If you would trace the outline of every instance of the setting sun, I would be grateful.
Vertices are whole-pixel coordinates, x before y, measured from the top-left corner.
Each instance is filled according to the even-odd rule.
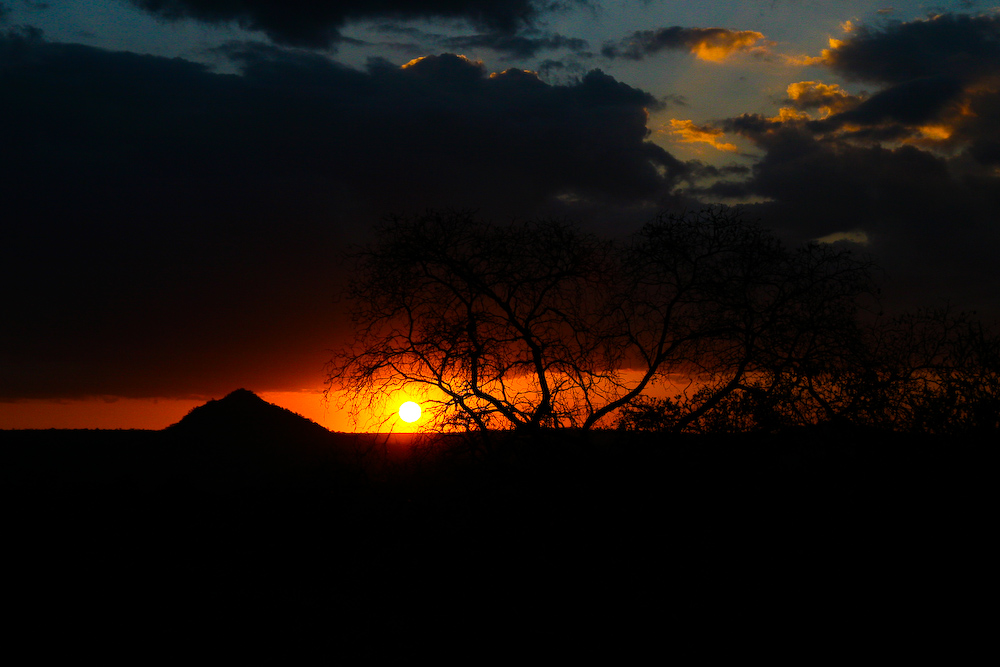
[[[399,413],[400,418],[405,422],[412,423],[418,420],[421,414],[421,409],[419,405],[412,401],[407,401],[400,406]]]

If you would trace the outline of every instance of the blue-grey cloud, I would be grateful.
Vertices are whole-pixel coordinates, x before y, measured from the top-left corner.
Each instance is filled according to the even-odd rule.
[[[540,15],[566,4],[542,0],[289,0],[282,2],[271,0],[129,0],[135,5],[167,20],[193,19],[210,23],[236,23],[249,30],[261,31],[278,44],[315,48],[328,48],[341,40],[340,29],[350,20],[440,18],[465,20],[473,25],[494,32],[509,34],[535,22]]]
[[[457,49],[488,48],[512,58],[525,59],[533,58],[543,51],[551,51],[564,49],[578,53],[586,52],[589,47],[588,41],[578,38],[571,38],[556,34],[527,35],[523,34],[512,35],[500,32],[492,32],[473,35],[444,38],[439,42],[449,49]]]

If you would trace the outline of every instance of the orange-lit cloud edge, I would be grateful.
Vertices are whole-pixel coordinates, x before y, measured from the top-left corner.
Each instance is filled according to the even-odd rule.
[[[820,120],[856,107],[866,99],[866,94],[854,95],[835,85],[813,80],[803,80],[787,85],[786,100],[793,106],[780,106],[777,115],[766,119],[777,128],[784,124]],[[956,136],[963,123],[976,116],[974,107],[977,96],[984,94],[994,94],[1000,87],[1000,74],[986,79],[981,78],[966,86],[962,96],[957,102],[949,106],[935,122],[909,127],[910,135],[897,140],[899,144],[913,144],[925,149],[953,150],[961,136]],[[721,62],[736,53],[745,52],[782,62],[791,67],[829,67],[835,60],[837,51],[847,45],[847,40],[828,36],[828,48],[822,50],[818,56],[785,54],[772,51],[773,42],[764,42],[764,46],[753,46],[765,36],[759,33],[756,39],[750,39],[751,31],[731,32],[741,38],[728,40],[716,57],[704,58],[692,47],[692,53],[702,59]],[[719,150],[734,152],[738,150],[735,144],[721,141],[726,133],[710,124],[696,125],[692,120],[670,119],[670,127],[657,130],[658,134],[671,134],[678,143],[705,143]],[[846,122],[831,134],[846,139],[862,128]],[[850,19],[839,25],[845,35],[849,35],[858,29]],[[936,21],[941,15],[930,15],[923,21]]]
[[[729,152],[738,152],[738,147],[734,144],[721,141],[725,134],[722,130],[708,126],[698,126],[692,120],[676,119],[669,119],[669,129],[665,128],[657,132],[668,133],[681,143],[705,143],[719,150]]]

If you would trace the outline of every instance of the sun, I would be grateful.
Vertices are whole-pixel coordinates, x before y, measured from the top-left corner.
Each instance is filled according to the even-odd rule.
[[[407,401],[400,406],[399,411],[399,415],[402,420],[408,423],[412,423],[419,419],[421,414],[421,409],[419,405],[412,401]]]

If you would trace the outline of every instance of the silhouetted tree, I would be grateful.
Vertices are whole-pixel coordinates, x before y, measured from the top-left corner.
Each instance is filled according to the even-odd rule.
[[[679,373],[704,379],[696,401],[688,400],[672,427],[682,430],[704,418],[737,392],[749,393],[760,406],[802,385],[802,377],[818,373],[850,338],[859,298],[871,290],[870,267],[847,254],[816,245],[789,251],[774,236],[733,209],[718,207],[683,215],[664,214],[647,224],[627,244],[616,244],[582,233],[564,222],[550,220],[503,226],[490,225],[468,212],[432,213],[406,218],[390,218],[377,232],[379,240],[356,254],[357,271],[348,291],[358,332],[353,345],[340,351],[330,364],[327,387],[347,390],[368,406],[399,390],[424,387],[441,424],[479,429],[566,426],[590,428],[634,401],[659,377]]]
[[[543,425],[579,424],[580,407],[569,398],[585,394],[614,367],[601,310],[610,246],[557,220],[501,226],[489,225],[468,212],[431,212],[411,218],[392,217],[377,232],[379,241],[357,253],[357,275],[349,287],[357,333],[354,345],[337,355],[330,366],[329,384],[351,390],[363,406],[371,407],[396,390],[433,389],[425,398],[443,425],[481,429],[504,427],[536,428]]]
[[[972,314],[945,309],[920,310],[839,332],[848,335],[847,342],[810,364],[809,371],[789,373],[780,381],[778,374],[758,371],[706,410],[702,409],[727,381],[725,375],[691,393],[662,399],[640,398],[619,411],[618,428],[628,430],[727,433],[777,429],[828,422],[889,431],[940,434],[994,434],[1000,431],[1000,335]]]
[[[672,430],[716,430],[724,421],[730,424],[722,430],[771,429],[799,418],[788,413],[789,397],[805,395],[810,379],[819,376],[845,356],[858,340],[857,313],[863,299],[875,294],[871,264],[847,252],[816,244],[789,250],[764,228],[744,220],[737,209],[713,208],[685,216],[663,215],[640,232],[628,254],[621,327],[629,333],[630,349],[637,353],[650,381],[657,375],[679,375],[698,379],[696,392],[665,402],[645,405],[670,417],[663,427]]]
[[[860,353],[843,365],[844,371],[826,381],[826,403],[829,410],[845,421],[883,429],[937,433],[976,432],[1000,429],[1000,336],[972,313],[943,308],[920,310],[877,322],[868,329]]]

